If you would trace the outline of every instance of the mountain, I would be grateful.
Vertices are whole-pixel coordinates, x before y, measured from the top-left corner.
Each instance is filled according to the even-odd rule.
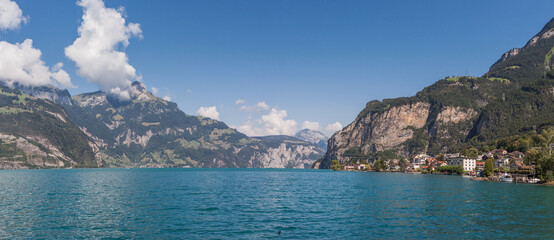
[[[121,102],[102,92],[87,93],[73,96],[71,105],[64,105],[70,119],[74,122],[92,139],[99,150],[99,156],[106,167],[227,167],[260,168],[268,167],[277,168],[310,166],[315,160],[323,155],[324,150],[313,145],[296,139],[251,138],[229,127],[225,123],[208,118],[188,115],[181,111],[176,104],[157,97],[147,91],[142,83],[134,82],[132,86],[134,98],[129,102]]]
[[[97,167],[103,164],[96,156],[97,148],[81,130],[69,120],[69,116],[60,105],[41,99],[36,98],[16,90],[0,85],[0,165],[1,169],[77,167]]]
[[[318,164],[320,168],[329,168],[332,160],[336,159],[342,162],[359,159],[373,160],[379,159],[407,157],[420,153],[434,154],[460,151],[465,148],[473,146],[482,148],[488,146],[495,147],[496,141],[503,138],[536,131],[554,124],[554,74],[553,69],[554,43],[554,18],[523,47],[508,51],[481,77],[462,76],[445,78],[426,88],[411,97],[369,101],[353,122],[333,135],[328,142],[328,148],[324,158]]]
[[[267,153],[264,157],[264,162],[268,162],[267,167],[274,168],[279,168],[283,166],[286,168],[311,168],[312,165],[325,154],[325,149],[317,145],[301,139],[290,136],[280,135],[256,137],[254,138],[259,140],[268,147]]]
[[[328,137],[323,134],[322,132],[308,129],[304,129],[299,131],[293,136],[299,139],[316,145],[324,149],[328,148],[327,147],[327,143]]]
[[[13,88],[18,90],[23,93],[30,95],[36,98],[48,100],[52,102],[60,104],[71,105],[72,101],[70,93],[66,89],[62,90],[50,85],[48,86],[28,86],[22,85],[15,83]]]

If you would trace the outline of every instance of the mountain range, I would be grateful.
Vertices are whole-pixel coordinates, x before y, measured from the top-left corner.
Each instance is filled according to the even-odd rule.
[[[433,154],[446,153],[459,153],[462,149],[471,147],[484,148],[495,147],[499,139],[535,132],[554,124],[554,18],[522,48],[515,48],[507,52],[481,77],[461,76],[447,77],[425,88],[414,96],[370,101],[353,122],[334,134],[329,140],[326,156],[315,164],[320,168],[329,168],[332,160],[338,160],[343,163],[362,159],[371,161],[376,159],[405,158],[421,153]]]
[[[31,87],[16,85],[11,89],[3,85],[0,97],[0,162],[0,168],[110,167],[230,167],[253,168],[310,168],[315,161],[323,156],[325,150],[319,145],[296,138],[287,136],[249,137],[219,121],[204,117],[187,115],[179,109],[175,103],[164,100],[147,91],[143,83],[136,82],[132,84],[133,97],[131,101],[122,102],[103,92],[88,93],[72,96],[66,91],[49,86],[39,87]]]
[[[162,99],[147,91],[142,82],[133,82],[132,87],[133,98],[129,101],[121,101],[102,91],[71,96],[68,91],[49,86],[30,87],[22,85],[0,86],[0,168],[62,168],[85,167],[211,167],[274,168],[329,168],[332,159],[344,162],[360,159],[371,160],[382,158],[404,158],[419,154],[455,153],[470,147],[494,147],[499,139],[535,132],[554,124],[554,18],[522,48],[515,48],[507,52],[482,76],[452,76],[440,80],[410,97],[369,101],[353,122],[328,139],[320,132],[305,129],[292,136],[248,137],[218,120],[185,114],[175,103]]]

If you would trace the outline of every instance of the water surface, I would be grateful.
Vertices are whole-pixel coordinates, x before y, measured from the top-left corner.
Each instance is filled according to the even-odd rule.
[[[554,187],[518,184],[479,182],[460,177],[383,173],[336,172],[319,170],[207,169],[78,169],[74,170],[20,170],[0,171],[0,238],[50,238],[54,239],[87,238],[219,239],[224,238],[254,239],[259,238],[309,239],[428,238],[436,239],[455,238],[495,238],[554,239]]]

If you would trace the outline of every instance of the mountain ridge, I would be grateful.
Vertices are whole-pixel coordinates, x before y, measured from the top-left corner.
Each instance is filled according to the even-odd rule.
[[[65,134],[60,138],[66,142],[74,138],[86,140],[88,147],[81,150],[71,148],[69,142],[65,148],[69,152],[76,150],[89,152],[88,159],[94,159],[94,163],[89,161],[84,165],[75,160],[70,164],[69,160],[43,164],[37,158],[48,158],[48,152],[42,153],[32,161],[28,159],[17,164],[0,164],[0,168],[53,168],[76,167],[207,167],[308,168],[323,155],[325,150],[304,140],[274,137],[251,138],[229,127],[225,123],[205,117],[188,115],[181,111],[175,103],[160,98],[149,92],[142,82],[132,82],[132,97],[130,101],[123,102],[101,91],[86,93],[70,96],[67,90],[61,90],[52,86],[36,87],[17,85],[12,89],[1,87],[16,97],[20,94],[22,99],[31,98],[54,107],[60,111],[53,114],[63,117],[65,122],[73,132]],[[14,145],[17,138],[18,132],[3,131],[0,124],[0,140]],[[25,117],[18,113],[6,116],[16,117],[11,123],[18,122]],[[13,154],[4,156],[5,159],[13,159],[23,152],[13,150]],[[16,109],[13,102],[5,101],[5,108]],[[33,124],[40,127],[42,123],[37,122]],[[6,132],[16,134],[3,136]],[[34,154],[29,149],[26,154]],[[33,142],[26,145],[39,145]],[[69,96],[72,100],[63,99]],[[64,147],[57,145],[56,149]],[[22,133],[22,129],[15,128]]]
[[[411,97],[369,101],[353,122],[334,134],[329,140],[325,157],[318,162],[319,168],[329,168],[331,161],[336,159],[343,163],[353,160],[368,160],[398,158],[404,158],[421,153],[433,154],[453,152],[458,152],[469,146],[481,147],[494,144],[498,139],[528,132],[534,132],[542,128],[554,125],[554,72],[552,72],[552,58],[554,54],[554,18],[523,47],[510,50],[491,66],[490,71],[480,77],[464,76],[444,78],[425,88]]]

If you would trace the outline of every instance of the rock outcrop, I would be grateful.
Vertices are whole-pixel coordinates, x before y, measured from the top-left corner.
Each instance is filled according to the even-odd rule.
[[[320,166],[322,168],[329,168],[331,160],[335,159],[344,163],[349,161],[352,157],[369,156],[374,153],[392,150],[400,156],[407,156],[421,152],[427,152],[429,145],[429,139],[433,138],[437,139],[445,139],[450,137],[445,129],[450,126],[474,120],[477,113],[471,109],[464,109],[460,107],[445,107],[437,114],[433,114],[430,103],[422,102],[415,102],[413,103],[391,107],[386,110],[369,111],[358,116],[355,121],[333,135],[328,142],[329,146],[325,157]],[[424,132],[428,137],[422,148],[414,148],[406,144],[409,140],[414,139],[415,135],[417,131]],[[468,128],[465,135],[469,132]]]
[[[316,145],[326,150],[327,146],[328,137],[323,134],[322,132],[308,129],[304,129],[299,131],[293,136],[299,139]]]
[[[522,48],[514,48],[503,55],[483,77],[448,77],[422,90],[412,97],[369,102],[353,122],[333,135],[328,142],[328,148],[324,158],[313,166],[321,168],[329,168],[332,160],[338,160],[343,163],[353,160],[374,160],[380,158],[406,158],[420,153],[433,154],[455,152],[470,146],[479,147],[494,143],[499,139],[535,131],[540,128],[554,125],[554,95],[551,90],[554,86],[554,18]]]

